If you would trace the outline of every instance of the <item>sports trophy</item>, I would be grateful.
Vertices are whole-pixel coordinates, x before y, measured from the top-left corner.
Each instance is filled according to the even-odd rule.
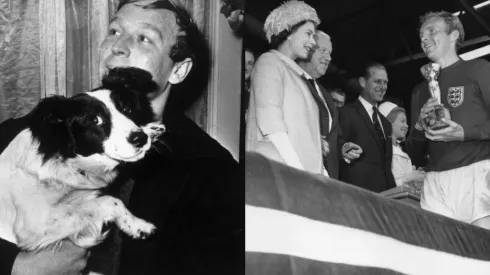
[[[450,115],[449,110],[442,105],[441,100],[441,94],[439,84],[437,80],[440,73],[440,65],[436,63],[429,63],[421,67],[421,72],[424,77],[428,80],[429,90],[433,98],[437,99],[438,105],[435,106],[433,111],[431,111],[426,119],[426,123],[431,130],[437,130],[445,128],[449,126],[448,124],[442,121],[442,118],[450,119]]]

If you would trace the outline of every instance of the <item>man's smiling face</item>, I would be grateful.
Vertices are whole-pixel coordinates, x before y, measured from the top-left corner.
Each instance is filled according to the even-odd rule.
[[[154,1],[139,1],[139,2],[124,5],[115,15],[111,21],[109,27],[109,31],[100,48],[100,59],[99,68],[102,76],[110,69],[116,67],[136,67],[147,71],[151,73],[155,82],[157,82],[162,89],[166,86],[173,67],[174,63],[169,56],[170,49],[176,43],[176,39],[179,28],[176,22],[175,16],[173,12],[165,9],[145,9],[142,7]],[[159,95],[157,92],[149,95],[150,99]]]
[[[455,41],[452,41],[450,33],[447,33],[447,26],[443,19],[436,17],[432,17],[425,22],[421,27],[419,33],[420,38],[421,42],[421,47],[427,57],[433,61],[439,60],[447,54],[451,47],[451,44],[454,48]]]

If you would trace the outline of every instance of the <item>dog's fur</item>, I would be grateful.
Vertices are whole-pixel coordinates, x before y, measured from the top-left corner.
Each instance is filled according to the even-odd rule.
[[[125,232],[135,238],[144,238],[153,232],[155,227],[151,224],[132,215],[120,200],[110,196],[101,196],[100,189],[105,187],[117,176],[116,167],[123,162],[134,162],[143,158],[151,146],[151,142],[164,131],[163,125],[153,122],[153,112],[145,93],[154,91],[157,87],[150,74],[139,69],[126,68],[113,70],[105,77],[100,88],[71,98],[59,97],[45,98],[28,116],[28,127],[16,136],[0,156],[0,237],[16,244],[24,250],[37,250],[58,244],[65,239],[69,239],[79,246],[88,248],[97,244],[106,236],[101,229],[106,222],[113,221]]]

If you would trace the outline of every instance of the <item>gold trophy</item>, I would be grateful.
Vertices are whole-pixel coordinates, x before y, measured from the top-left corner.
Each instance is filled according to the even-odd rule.
[[[442,121],[442,118],[450,119],[450,114],[448,109],[444,107],[441,101],[441,94],[439,84],[437,80],[440,73],[440,65],[436,63],[429,63],[421,67],[421,72],[424,77],[428,80],[429,90],[433,98],[437,99],[438,104],[433,111],[429,113],[428,117],[426,119],[426,123],[431,130],[437,130],[445,128],[449,126],[448,124]]]

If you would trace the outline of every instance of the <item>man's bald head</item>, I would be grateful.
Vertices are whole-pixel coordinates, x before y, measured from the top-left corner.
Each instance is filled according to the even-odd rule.
[[[326,71],[331,60],[332,46],[330,36],[322,31],[318,30],[315,35],[316,44],[310,53],[307,59],[298,61],[299,66],[303,68],[311,77],[315,79],[319,78],[324,75]]]

